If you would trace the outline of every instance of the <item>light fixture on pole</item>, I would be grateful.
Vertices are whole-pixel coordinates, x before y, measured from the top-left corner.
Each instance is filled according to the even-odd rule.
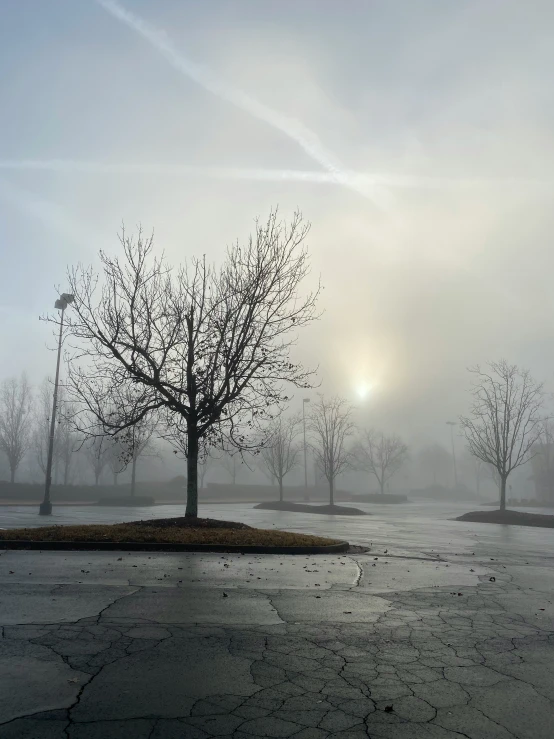
[[[458,485],[457,472],[456,457],[455,453],[454,436],[454,428],[457,424],[456,422],[448,421],[445,423],[450,426],[451,434],[451,443],[453,463],[454,481],[454,485],[456,489]]]
[[[52,505],[50,499],[50,492],[52,468],[53,452],[55,433],[55,426],[59,377],[59,373],[63,333],[64,312],[68,305],[74,301],[74,295],[63,293],[55,303],[54,308],[61,311],[59,335],[55,379],[54,384],[53,401],[50,425],[48,452],[44,497],[43,501],[40,505],[39,510],[39,515],[51,515],[52,509]]]
[[[304,474],[305,480],[304,479],[305,494],[304,496],[305,500],[309,500],[308,491],[307,461],[307,454],[306,431],[306,426],[305,409],[306,403],[310,403],[310,398],[303,398],[303,439],[304,461]]]

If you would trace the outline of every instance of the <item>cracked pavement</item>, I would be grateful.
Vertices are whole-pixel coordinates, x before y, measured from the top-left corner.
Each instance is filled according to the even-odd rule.
[[[414,739],[550,739],[554,734],[554,579],[551,549],[524,562],[524,545],[534,532],[513,531],[520,543],[512,559],[494,543],[494,527],[486,526],[486,541],[463,550],[434,552],[395,549],[374,541],[370,551],[362,555],[294,557],[175,553],[40,552],[4,551],[0,556],[1,672],[0,735],[4,739],[251,739],[255,737]]]

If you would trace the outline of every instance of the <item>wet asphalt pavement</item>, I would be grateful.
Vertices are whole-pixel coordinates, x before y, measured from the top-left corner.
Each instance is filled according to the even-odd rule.
[[[511,739],[550,739],[554,734],[554,530],[462,523],[449,520],[473,506],[415,503],[404,506],[372,506],[373,516],[350,518],[251,510],[249,505],[202,506],[201,515],[342,538],[371,547],[364,555],[293,557],[180,553],[37,552],[5,551],[0,556],[0,621],[2,629],[0,684],[0,736],[4,739],[189,739],[275,737],[316,739],[372,737],[376,739]],[[32,508],[0,508],[0,527],[49,523],[104,522],[179,515],[179,506],[137,510],[87,508],[56,508],[53,520],[40,519]]]

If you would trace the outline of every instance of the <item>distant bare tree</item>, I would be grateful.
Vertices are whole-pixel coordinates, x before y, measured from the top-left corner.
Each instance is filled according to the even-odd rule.
[[[107,457],[107,465],[112,473],[114,486],[118,485],[118,477],[124,470],[128,464],[127,454],[124,446],[120,441],[117,436],[109,438],[109,451]]]
[[[239,453],[232,449],[227,449],[219,459],[221,465],[231,478],[231,484],[235,487],[238,472],[242,463],[242,459],[239,454]]]
[[[357,463],[360,468],[375,476],[379,485],[380,493],[384,494],[386,482],[402,467],[408,457],[408,448],[397,434],[386,435],[382,432],[367,429],[363,434],[357,452]]]
[[[554,425],[551,418],[545,418],[541,425],[541,434],[536,446],[537,453],[533,460],[533,477],[536,492],[539,498],[545,501],[552,502],[554,499]]]
[[[156,413],[141,415],[136,411],[142,401],[141,392],[134,386],[124,385],[111,387],[108,395],[103,400],[99,398],[95,409],[88,408],[86,414],[75,414],[75,424],[87,437],[105,439],[106,445],[105,463],[111,470],[115,486],[119,474],[129,465],[131,465],[131,497],[135,495],[136,483],[136,470],[138,461],[141,456],[155,454],[154,450],[153,437],[157,430],[159,419]],[[126,423],[128,418],[137,418],[131,426]]]
[[[471,453],[494,468],[498,473],[500,485],[500,510],[506,510],[506,482],[511,472],[537,454],[536,445],[541,436],[542,428],[543,386],[532,379],[529,371],[502,360],[489,364],[486,371],[477,366],[470,370],[474,378],[471,394],[473,398],[469,416],[459,418]]]
[[[90,465],[93,473],[96,487],[98,486],[100,477],[108,462],[110,451],[110,439],[106,436],[91,436],[84,443],[83,448],[86,458]]]
[[[452,465],[452,458],[448,451],[442,446],[438,444],[433,444],[421,450],[419,454],[419,462],[421,467],[425,473],[431,473],[432,485],[437,485],[439,477],[443,479],[448,475]]]
[[[52,411],[52,398],[53,394],[52,381],[45,377],[38,390],[34,412],[34,425],[32,433],[32,446],[35,457],[39,467],[44,474],[46,473],[48,451],[50,430],[50,418]],[[56,454],[56,436],[55,434],[53,453]]]
[[[153,239],[121,237],[123,260],[101,253],[102,285],[93,270],[77,267],[69,273],[70,290],[76,296],[67,320],[68,331],[78,346],[68,366],[69,381],[74,400],[99,418],[103,401],[116,387],[135,386],[140,402],[120,423],[127,428],[151,413],[166,414],[171,435],[176,429],[186,437],[187,459],[187,516],[197,516],[198,460],[204,447],[231,445],[240,450],[251,449],[259,430],[287,401],[284,382],[303,389],[311,386],[312,372],[291,361],[290,352],[296,341],[296,331],[315,320],[318,289],[302,298],[299,287],[310,268],[304,243],[309,228],[297,213],[288,225],[279,222],[274,211],[265,223],[256,222],[255,233],[244,247],[237,244],[228,249],[224,263],[218,271],[203,259],[194,259],[174,273],[161,256],[155,259]],[[104,427],[109,428],[109,419],[101,418]]]
[[[267,431],[266,440],[260,450],[260,461],[272,479],[276,480],[279,487],[280,501],[283,501],[283,479],[297,464],[302,446],[296,442],[301,421],[299,416],[294,416],[287,418],[280,416],[270,423]]]
[[[200,489],[204,489],[205,485],[205,479],[207,472],[212,465],[213,461],[213,457],[208,452],[198,459],[199,481],[200,485]]]
[[[58,461],[62,468],[62,480],[64,485],[68,485],[70,481],[70,476],[72,464],[75,454],[83,443],[83,439],[75,432],[72,420],[75,410],[71,403],[65,401],[63,393],[63,388],[59,388],[59,397],[61,397],[58,425],[55,436],[55,453]]]
[[[10,481],[14,483],[16,472],[29,446],[31,427],[31,406],[32,394],[31,387],[25,374],[21,374],[20,378],[11,378],[4,380],[0,386],[0,448],[6,455],[10,470]]]
[[[307,427],[311,433],[313,440],[310,444],[317,464],[329,483],[330,505],[334,505],[334,494],[336,477],[342,472],[352,467],[355,460],[354,451],[348,443],[355,431],[355,426],[352,420],[353,409],[345,400],[337,396],[328,398],[320,394],[318,401],[313,404],[308,418]]]
[[[127,460],[131,465],[131,497],[135,495],[136,481],[136,470],[138,459],[142,456],[155,454],[153,439],[156,429],[157,422],[154,416],[147,416],[137,421],[133,426],[129,427],[121,432],[116,437],[122,449],[121,460]]]
[[[470,478],[478,497],[481,497],[481,485],[483,478],[487,473],[486,466],[484,462],[475,456],[466,448],[464,453],[461,458],[461,469],[464,476]]]

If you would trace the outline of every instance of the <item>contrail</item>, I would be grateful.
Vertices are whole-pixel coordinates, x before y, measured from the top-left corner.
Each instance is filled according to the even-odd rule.
[[[132,175],[136,174],[179,177],[188,176],[228,180],[246,180],[276,182],[285,181],[311,182],[325,184],[336,184],[336,177],[327,172],[292,170],[285,170],[246,168],[230,168],[181,165],[122,163],[108,163],[80,160],[49,159],[51,160],[0,160],[0,170],[35,171],[50,171],[62,173],[106,174],[127,175]]]
[[[344,182],[337,183],[337,176],[327,172],[305,170],[214,167],[193,165],[113,162],[98,162],[87,160],[50,159],[44,160],[19,160],[7,159],[0,161],[0,170],[29,171],[48,171],[71,174],[73,173],[127,175],[144,175],[176,177],[196,177],[225,180],[240,180],[266,182],[301,182],[319,184],[345,184],[346,180],[359,183],[360,187],[372,186],[390,189],[414,189],[493,188],[508,189],[513,188],[551,191],[554,187],[554,180],[524,179],[514,177],[494,178],[464,178],[386,173],[369,173],[350,171],[343,174]]]
[[[242,90],[229,85],[203,66],[191,61],[177,51],[165,33],[153,27],[143,19],[126,9],[114,0],[96,0],[105,10],[139,34],[161,53],[173,67],[216,96],[231,103],[254,117],[267,123],[293,140],[316,162],[334,178],[337,183],[353,189],[378,205],[374,194],[350,179],[337,160],[321,143],[317,135],[300,122],[281,113],[261,103]]]

